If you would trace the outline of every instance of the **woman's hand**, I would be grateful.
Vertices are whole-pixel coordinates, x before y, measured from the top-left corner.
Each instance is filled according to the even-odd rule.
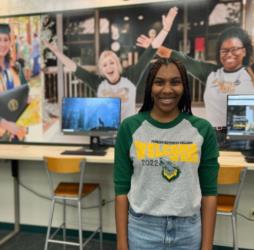
[[[54,43],[49,43],[48,41],[44,40],[43,39],[43,44],[55,54],[59,53],[60,51],[56,44]]]
[[[136,43],[136,45],[139,47],[143,48],[147,48],[151,45],[152,41],[152,39],[147,36],[143,34],[142,34],[137,38]]]
[[[45,40],[44,39],[43,43],[47,48],[51,50],[65,67],[71,71],[75,72],[77,68],[77,66],[75,62],[71,59],[63,54],[56,45],[55,43],[50,43]]]
[[[27,129],[25,127],[19,126],[15,123],[10,121],[8,121],[2,118],[0,123],[0,127],[6,131],[11,135],[10,139],[13,139],[16,135],[20,141],[24,139],[27,132]]]
[[[162,16],[162,20],[163,30],[167,31],[168,32],[170,31],[175,18],[178,12],[178,8],[176,7],[172,7],[168,12],[168,13],[165,17],[165,15]]]

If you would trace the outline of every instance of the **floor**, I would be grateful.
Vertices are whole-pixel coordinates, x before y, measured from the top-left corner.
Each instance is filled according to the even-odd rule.
[[[2,246],[0,246],[0,250],[43,250],[44,248],[45,238],[45,234],[39,233],[23,232],[21,232],[17,235],[11,240],[6,243]],[[114,241],[104,240],[103,245],[103,250],[116,250],[116,246]],[[95,240],[93,240],[87,245],[85,249],[88,250],[99,250],[99,242],[96,238]],[[63,246],[55,244],[50,244],[48,250],[63,250]],[[214,246],[213,250],[233,250],[233,248],[228,247]],[[72,246],[68,246],[67,245],[66,250],[77,250],[78,248],[79,247]],[[0,230],[0,239],[8,232],[4,230]],[[245,250],[243,249],[238,249],[241,250]]]
[[[44,248],[45,238],[45,234],[35,233],[21,232],[12,239],[7,242],[2,246],[0,246],[0,250],[43,250]],[[115,242],[104,240],[103,246],[103,250],[114,250],[116,249],[115,244]],[[88,250],[99,250],[99,241],[97,240],[92,240],[87,246],[85,249]],[[62,245],[54,244],[50,244],[48,250],[63,250],[63,246]],[[77,250],[78,248],[79,247],[73,246],[68,246],[67,245],[66,250]],[[0,240],[6,233],[6,231],[5,231],[0,230]]]

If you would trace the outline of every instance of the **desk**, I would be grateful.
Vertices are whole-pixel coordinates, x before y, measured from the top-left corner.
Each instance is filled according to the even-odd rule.
[[[18,164],[18,160],[42,161],[45,155],[51,156],[73,157],[77,157],[73,155],[64,156],[60,154],[65,150],[75,150],[81,147],[59,146],[52,146],[44,145],[46,146],[38,145],[18,145],[0,144],[0,159],[11,160],[12,174],[13,178],[14,192],[14,216],[15,220],[14,225],[14,230],[0,240],[0,246],[10,239],[20,231],[20,226],[19,191],[19,185]],[[114,148],[109,148],[105,156],[85,156],[87,163],[95,163],[112,164],[114,160]]]
[[[0,159],[4,159],[11,160],[12,166],[12,171],[14,187],[14,201],[15,223],[14,230],[0,241],[0,246],[20,231],[20,222],[19,199],[19,190],[18,167],[18,160],[25,160],[42,161],[45,155],[60,156],[61,152],[65,150],[75,150],[81,147],[56,146],[52,146],[44,145],[46,146],[38,145],[16,145],[0,144]],[[241,152],[234,152],[220,151],[219,163],[225,167],[230,166],[246,166],[249,170],[254,170],[254,163],[247,163],[244,158]],[[112,164],[114,160],[114,148],[109,148],[105,156],[84,156],[88,163],[95,163]],[[74,156],[68,155],[63,157],[76,157]]]

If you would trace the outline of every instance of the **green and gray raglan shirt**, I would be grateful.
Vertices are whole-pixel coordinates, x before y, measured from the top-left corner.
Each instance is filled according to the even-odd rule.
[[[116,195],[127,194],[130,205],[136,213],[142,213],[157,216],[190,216],[196,213],[200,210],[202,196],[217,195],[218,154],[218,151],[216,139],[213,128],[206,120],[197,117],[186,113],[180,113],[176,119],[168,123],[161,123],[155,120],[151,117],[149,112],[143,112],[130,117],[123,121],[120,127],[115,147],[115,158],[114,175],[115,191]]]

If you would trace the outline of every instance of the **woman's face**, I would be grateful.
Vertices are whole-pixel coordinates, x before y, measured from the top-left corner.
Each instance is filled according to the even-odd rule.
[[[163,118],[170,120],[175,118],[179,113],[178,104],[183,94],[184,89],[181,76],[179,71],[175,64],[172,63],[168,65],[162,65],[158,71],[154,79],[152,87],[151,95],[154,101],[154,103],[151,114],[155,118],[159,120],[163,120]]]
[[[243,46],[242,42],[237,38],[228,38],[230,39],[226,39],[222,44],[220,50],[220,59],[221,63],[226,71],[234,71],[242,67],[243,63],[243,60],[246,54],[246,50]]]
[[[3,57],[7,55],[10,49],[11,45],[11,41],[9,35],[7,34],[0,33],[0,57]]]
[[[117,63],[116,62],[111,56],[108,56],[104,58],[101,64],[101,71],[103,75],[110,83],[114,84],[118,82],[120,77],[120,75]]]

